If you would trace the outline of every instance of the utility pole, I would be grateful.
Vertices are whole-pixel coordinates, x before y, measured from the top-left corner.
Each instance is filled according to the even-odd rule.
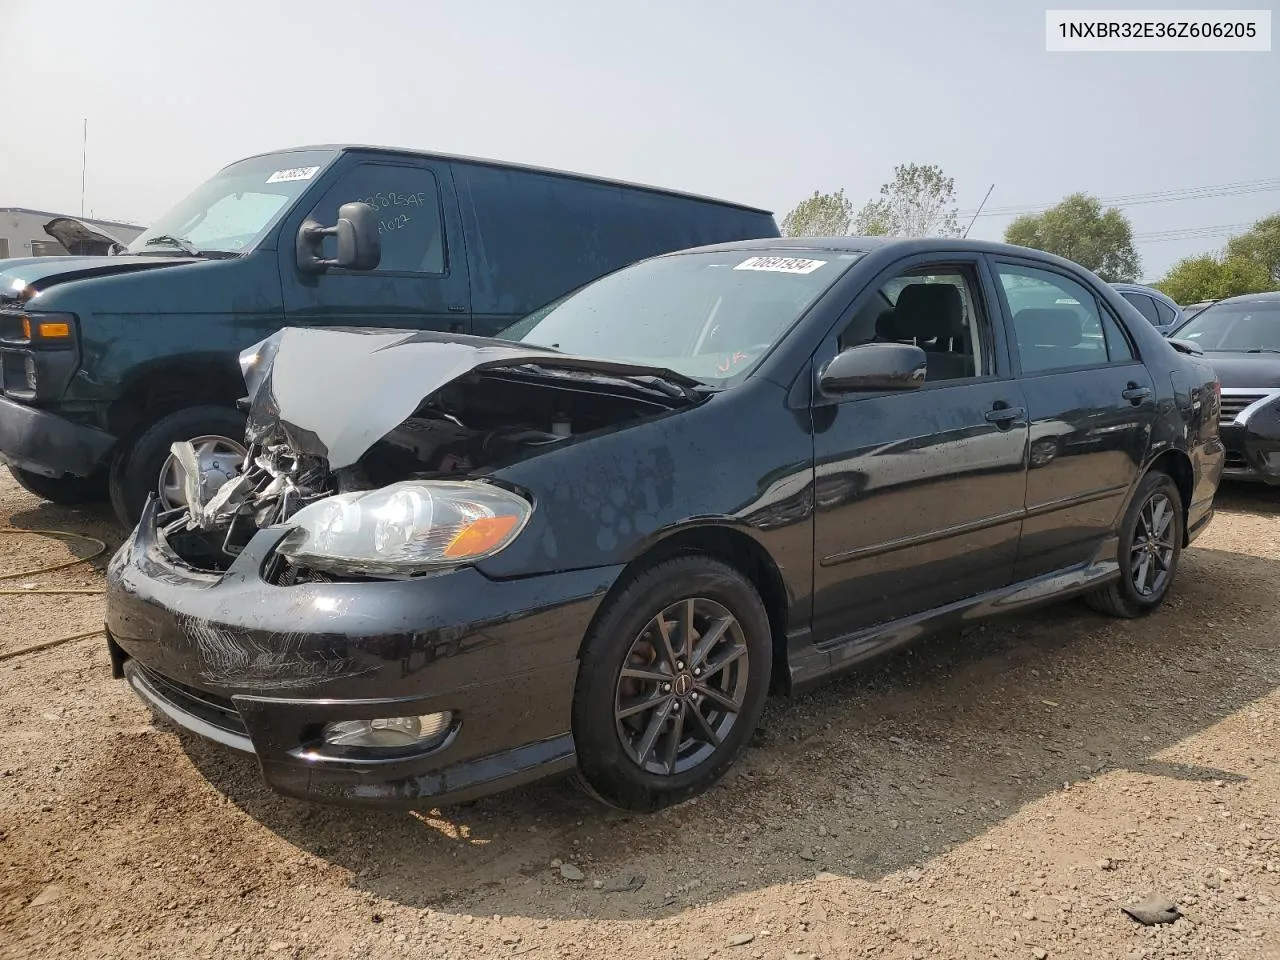
[[[962,239],[967,238],[968,234],[988,199],[994,189],[994,182],[989,188],[981,203],[972,218],[963,235]]]
[[[87,117],[83,122],[82,153],[82,173],[81,196],[81,207],[80,214],[83,219],[85,212],[85,177],[87,162]]]

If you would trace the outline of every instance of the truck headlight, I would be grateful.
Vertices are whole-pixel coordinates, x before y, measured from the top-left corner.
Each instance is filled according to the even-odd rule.
[[[533,511],[527,500],[494,485],[472,481],[406,481],[375,490],[336,495],[308,505],[289,520],[293,528],[280,543],[278,552],[297,565],[340,574],[412,574],[475,562],[500,552],[519,535]]]
[[[37,390],[38,379],[37,374],[37,367],[33,356],[27,355],[24,364],[27,388],[33,392]]]

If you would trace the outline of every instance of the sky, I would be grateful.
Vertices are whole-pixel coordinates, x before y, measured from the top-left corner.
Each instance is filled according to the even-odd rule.
[[[250,154],[313,143],[374,143],[525,162],[697,192],[767,207],[781,216],[813,191],[842,189],[858,204],[874,196],[898,163],[934,163],[955,180],[959,208],[972,212],[993,182],[990,209],[1048,204],[1081,190],[1104,198],[1280,178],[1280,43],[1269,53],[1047,53],[1043,6],[1021,0],[868,3],[857,0],[651,0],[441,1],[434,0],[153,2],[149,0],[0,0],[7,133],[0,151],[0,205],[80,212],[83,122],[88,121],[84,211],[102,218],[149,223],[224,164]],[[1146,278],[1156,279],[1175,259],[1219,248],[1225,235],[1154,243],[1142,234],[1250,222],[1280,209],[1280,189],[1128,207]],[[970,236],[999,240],[1010,216],[983,216]],[[1197,0],[1198,8],[1244,6]]]

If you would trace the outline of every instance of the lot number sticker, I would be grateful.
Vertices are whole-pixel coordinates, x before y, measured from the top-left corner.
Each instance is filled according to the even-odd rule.
[[[305,180],[310,180],[319,169],[318,165],[317,166],[299,167],[276,171],[269,176],[266,182],[271,183]]]
[[[762,271],[795,274],[810,274],[828,262],[827,261],[811,259],[779,257],[753,257],[745,260],[733,269],[742,270]]]

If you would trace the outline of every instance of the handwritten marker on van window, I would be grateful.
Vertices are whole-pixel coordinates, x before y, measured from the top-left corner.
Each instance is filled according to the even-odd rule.
[[[745,260],[733,269],[738,270],[764,271],[797,274],[809,274],[823,266],[827,261],[811,259],[779,257],[753,257]]]

